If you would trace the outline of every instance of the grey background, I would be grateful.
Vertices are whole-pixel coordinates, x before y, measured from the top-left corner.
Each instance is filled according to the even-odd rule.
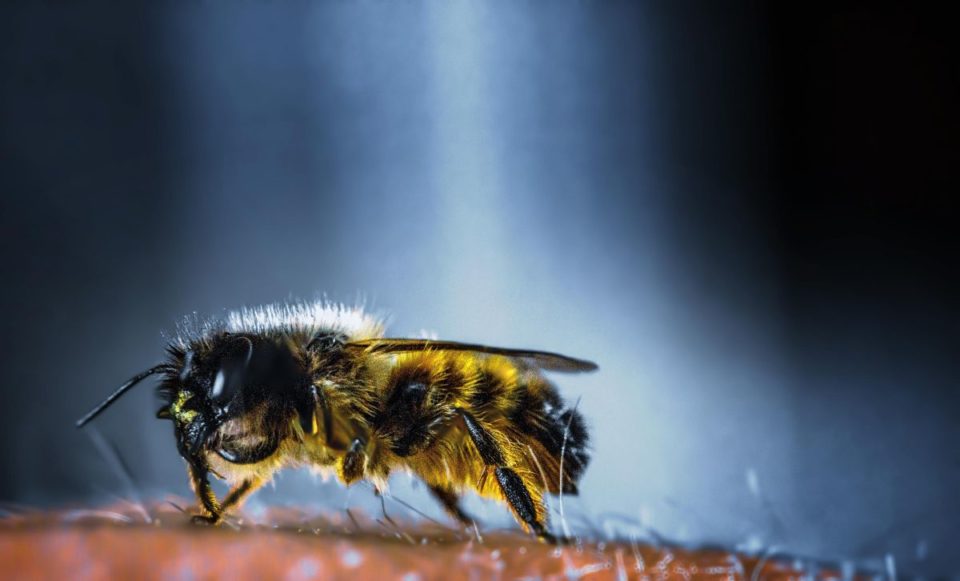
[[[574,2],[458,2],[324,2],[10,3],[2,8],[2,259],[4,264],[0,436],[0,500],[40,506],[100,502],[129,492],[73,421],[124,379],[159,359],[167,331],[186,313],[221,314],[224,309],[320,294],[392,313],[392,333],[405,336],[429,329],[444,338],[555,350],[599,361],[597,375],[556,378],[592,424],[595,458],[568,510],[599,523],[614,513],[683,542],[713,542],[870,562],[893,554],[900,573],[960,573],[956,537],[960,533],[956,262],[948,247],[956,227],[957,71],[947,18],[917,10],[844,6],[775,9],[758,4]],[[145,498],[189,492],[166,422],[155,422],[152,390],[141,388],[105,415],[96,428],[121,449]],[[253,502],[375,507],[368,489],[349,491],[290,473]],[[430,514],[439,514],[425,494],[401,477],[394,492]],[[477,505],[489,523],[510,523],[502,509]]]

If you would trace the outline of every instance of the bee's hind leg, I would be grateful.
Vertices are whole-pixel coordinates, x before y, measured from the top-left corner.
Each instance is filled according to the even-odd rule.
[[[470,437],[485,464],[494,469],[498,484],[515,517],[519,520],[542,541],[553,544],[563,543],[565,539],[558,538],[549,532],[538,514],[539,494],[536,502],[527,486],[516,472],[506,465],[503,453],[493,438],[470,413],[462,409],[457,409],[463,419]]]

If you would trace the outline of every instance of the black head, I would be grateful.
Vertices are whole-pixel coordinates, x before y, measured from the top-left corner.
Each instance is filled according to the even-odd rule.
[[[213,451],[228,461],[236,463],[253,463],[263,460],[274,453],[284,437],[289,436],[290,422],[302,410],[312,424],[315,399],[311,389],[311,381],[304,364],[291,345],[282,341],[255,335],[222,333],[213,339],[182,352],[172,354],[180,371],[175,378],[168,377],[160,390],[167,395],[167,403],[158,413],[158,417],[173,420],[179,452],[189,461],[206,451]]]
[[[131,379],[89,414],[78,422],[78,427],[86,424],[129,389],[150,375],[162,373],[164,377],[160,389],[165,401],[156,417],[172,420],[179,452],[190,464],[203,465],[206,452],[215,452],[227,461],[241,464],[258,462],[274,454],[282,440],[290,434],[291,420],[298,415],[304,430],[311,433],[315,428],[316,393],[304,362],[294,347],[286,341],[252,334],[237,334],[223,332],[183,348],[175,346],[169,349],[170,362],[150,369]]]

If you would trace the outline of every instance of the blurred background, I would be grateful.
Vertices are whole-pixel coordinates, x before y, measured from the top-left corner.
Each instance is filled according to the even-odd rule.
[[[74,421],[129,376],[159,361],[167,332],[187,313],[218,316],[228,308],[323,295],[390,313],[395,336],[431,331],[443,338],[553,350],[598,361],[598,374],[555,377],[592,424],[595,458],[568,510],[598,524],[616,514],[673,540],[775,550],[829,559],[893,561],[901,574],[960,574],[960,393],[957,259],[958,78],[956,34],[945,15],[914,8],[848,3],[771,8],[760,3],[506,2],[247,1],[239,2],[12,2],[0,8],[2,59],[2,317],[0,384],[0,500],[29,507],[99,503],[131,492]],[[190,494],[168,423],[155,421],[152,389],[140,389],[109,411],[95,427],[128,461],[139,495]],[[373,505],[371,493],[289,473],[252,504]],[[439,514],[428,496],[401,477],[394,493],[430,514]],[[485,505],[476,508],[490,523],[510,524],[505,510]]]

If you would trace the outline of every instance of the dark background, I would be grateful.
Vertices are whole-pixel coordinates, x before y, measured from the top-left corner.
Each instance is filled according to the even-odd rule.
[[[674,540],[760,547],[871,564],[892,555],[899,573],[959,573],[960,497],[957,259],[958,80],[956,35],[946,14],[915,8],[848,3],[772,8],[756,3],[474,2],[243,2],[150,3],[14,2],[0,8],[2,59],[2,204],[3,316],[0,424],[0,500],[27,505],[77,504],[131,494],[73,421],[129,375],[154,363],[180,316],[319,294],[352,303],[360,292],[374,307],[391,313],[395,335],[431,329],[442,337],[557,350],[598,360],[600,374],[558,380],[594,426],[595,460],[569,509],[595,520],[617,513]],[[112,409],[95,427],[122,452],[144,497],[189,491],[166,424],[154,421],[152,395],[143,388]],[[368,503],[368,491],[350,492],[293,473],[252,502]],[[398,489],[429,511],[427,495],[402,481]],[[488,506],[483,514],[495,522],[504,512]]]

